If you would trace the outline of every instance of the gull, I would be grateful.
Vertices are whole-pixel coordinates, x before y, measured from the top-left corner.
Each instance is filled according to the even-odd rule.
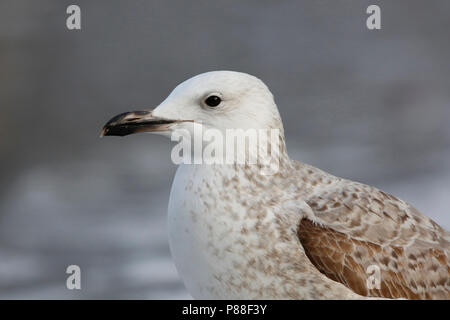
[[[178,129],[193,132],[194,125],[223,132],[229,129],[279,129],[278,169],[272,174],[263,173],[259,164],[183,163],[179,165],[172,185],[168,209],[169,244],[176,267],[185,285],[194,298],[205,299],[374,299],[378,298],[407,299],[450,299],[450,233],[407,203],[374,187],[334,176],[310,165],[290,159],[287,153],[282,122],[272,94],[264,83],[256,77],[244,73],[229,71],[216,71],[200,74],[178,85],[164,101],[153,110],[126,112],[111,119],[103,128],[102,136],[123,136],[139,132],[150,132],[169,136]]]

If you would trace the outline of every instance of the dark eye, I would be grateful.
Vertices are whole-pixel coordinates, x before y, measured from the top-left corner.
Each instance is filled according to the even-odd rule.
[[[205,99],[206,106],[207,105],[211,107],[215,107],[218,106],[221,102],[221,98],[215,95],[212,95],[208,97]]]

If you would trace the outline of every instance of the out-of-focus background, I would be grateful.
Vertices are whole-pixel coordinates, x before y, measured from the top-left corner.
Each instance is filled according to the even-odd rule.
[[[170,160],[171,142],[163,137],[143,134],[122,138],[98,138],[102,125],[116,113],[158,105],[179,82],[202,72],[223,69],[247,72],[263,79],[275,95],[285,126],[288,147],[291,157],[317,166],[334,174],[376,186],[409,202],[450,230],[450,0],[352,1],[105,1],[46,1],[1,0],[0,7],[0,298],[85,299],[113,298],[189,298],[171,260],[166,233],[166,211],[171,183],[176,167]],[[67,291],[65,269],[70,264],[80,265],[82,274],[82,290]],[[82,31],[69,31],[66,27],[66,8],[70,3],[81,6]],[[371,31],[366,28],[366,9],[371,3],[381,6],[382,30]]]

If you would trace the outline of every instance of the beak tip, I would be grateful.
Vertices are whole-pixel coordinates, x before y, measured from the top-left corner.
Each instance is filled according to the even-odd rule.
[[[106,134],[106,128],[103,128],[99,136],[101,138],[105,136]]]
[[[104,125],[102,130],[100,134],[100,138],[107,136],[118,136],[123,137],[135,133],[144,132],[149,131],[147,132],[158,131],[154,128],[161,125],[168,124],[174,122],[174,121],[157,118],[152,117],[152,112],[144,110],[142,111],[135,111],[122,113],[116,116],[111,119]]]

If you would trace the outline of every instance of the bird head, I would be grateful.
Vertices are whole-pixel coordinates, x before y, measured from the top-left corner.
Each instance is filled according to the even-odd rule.
[[[162,103],[153,110],[148,110],[127,112],[117,115],[107,122],[102,131],[102,136],[122,136],[142,132],[151,132],[170,136],[172,132],[178,129],[185,129],[192,132],[194,125],[200,125],[206,129],[216,129],[224,132],[227,129],[268,129],[275,128],[283,131],[281,119],[272,95],[266,85],[256,77],[244,73],[229,71],[215,71],[201,74],[189,79],[178,85]]]

